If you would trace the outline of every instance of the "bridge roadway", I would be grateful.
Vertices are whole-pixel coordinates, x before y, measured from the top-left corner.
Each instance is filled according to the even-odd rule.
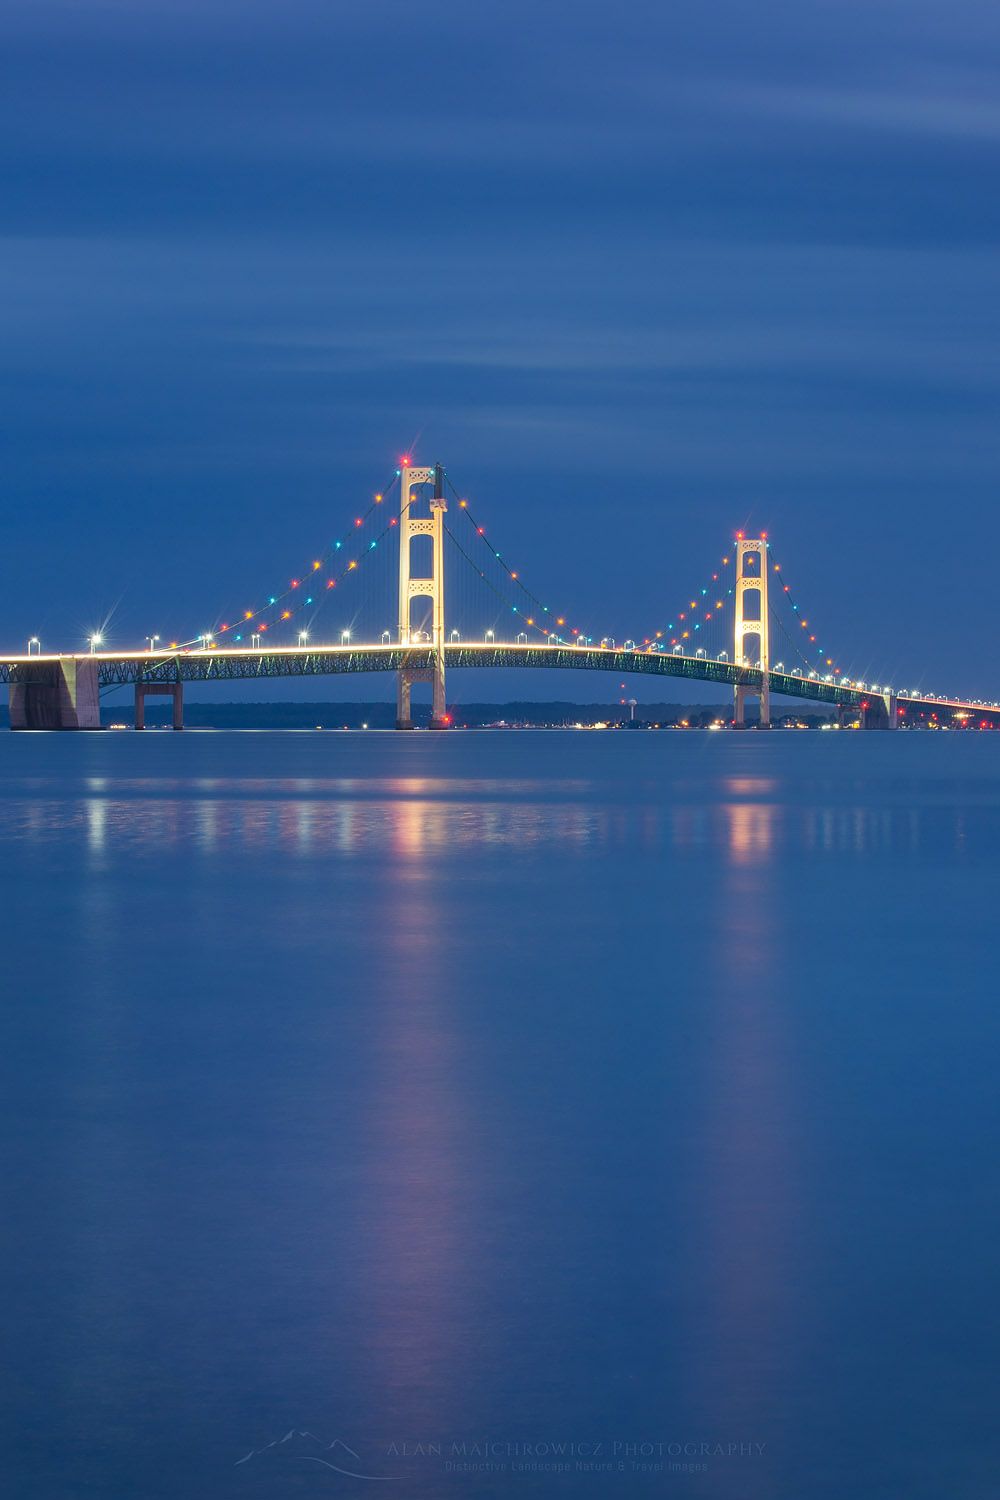
[[[89,652],[85,654],[22,654],[0,657],[0,681],[12,686],[49,683],[54,672],[74,662],[76,669],[96,670],[99,689],[141,684],[167,689],[170,684],[393,671],[405,666],[430,668],[434,656],[431,647],[393,644],[306,645],[285,647],[185,649],[169,652]],[[760,689],[763,675],[759,669],[717,660],[663,652],[612,647],[464,642],[450,642],[445,646],[446,668],[583,670],[673,678]],[[887,701],[887,694],[865,687],[847,686],[775,670],[768,674],[771,693],[794,699],[860,709],[877,697]],[[904,708],[967,713],[1000,726],[1000,706],[900,693]]]

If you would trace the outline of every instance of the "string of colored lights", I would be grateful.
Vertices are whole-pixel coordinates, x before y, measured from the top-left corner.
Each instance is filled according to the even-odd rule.
[[[239,631],[234,624],[224,622],[217,627],[219,635],[232,633],[232,640],[242,642],[245,633],[260,634],[277,625],[286,623],[316,602],[315,596],[296,592],[303,587],[303,578],[293,578],[281,593],[270,595],[264,605],[243,612]],[[382,505],[399,476],[397,471],[384,490],[376,493],[366,511],[355,519],[350,529],[330,544],[320,558],[313,561],[305,575],[306,580],[324,578],[324,591],[331,590],[360,565],[357,559],[350,560],[336,575],[326,576],[329,566],[351,538],[358,535]],[[204,633],[188,641],[171,643],[170,650],[186,649],[194,645],[212,643],[213,634]],[[265,618],[274,610],[278,610],[291,595],[301,600],[294,609],[282,609],[278,618]],[[399,521],[394,516],[376,539],[371,542],[366,550],[370,552]]]
[[[517,613],[516,607],[511,605],[509,600],[488,577],[485,571],[478,566],[468,552],[464,548],[456,535],[449,526],[445,524],[445,532],[463,558],[492,593],[498,598],[505,608]],[[525,619],[525,623],[534,625],[534,621]]]
[[[713,588],[712,584],[721,585],[725,580],[720,577],[720,571],[732,562],[732,557],[726,554],[721,560],[706,586],[700,588],[682,611],[676,612],[676,620],[669,623],[664,629],[656,631],[653,636],[644,638],[644,645],[648,650],[666,649],[657,644],[665,640],[670,650],[682,645],[685,640],[689,640],[704,627],[715,621],[725,606],[725,599],[733,596],[734,588],[729,586],[723,596],[721,586]],[[699,601],[703,599],[715,599],[705,607]],[[702,617],[702,607],[707,611]]]
[[[703,620],[688,612],[700,611],[698,599],[692,599],[683,611],[678,612],[677,619],[685,623],[682,627],[672,621],[665,629],[643,639],[642,645],[648,652],[665,648],[658,645],[669,632],[678,632],[669,638],[669,646],[673,648],[690,639],[718,616],[725,606],[725,598],[732,597],[734,590],[730,586],[722,598],[716,598],[709,607]],[[466,499],[462,498],[449,479],[449,486],[478,535],[489,549],[493,557],[538,612],[552,616],[552,611],[524,582],[499,549],[495,547],[486,534],[486,529],[477,520]],[[524,623],[531,626],[544,636],[562,638],[554,631],[548,629],[515,605],[510,605],[512,612],[518,614]],[[708,586],[700,589],[701,598],[717,594],[722,591]],[[584,633],[576,627],[567,627],[570,635],[579,636]],[[720,583],[719,572],[714,572],[708,585]],[[732,560],[729,555],[721,559],[720,567],[728,566]],[[564,626],[566,622],[563,617],[556,617],[556,626]],[[460,548],[467,559],[475,569],[475,562]],[[476,569],[487,582],[484,570]],[[458,546],[454,533],[448,531]]]
[[[829,667],[833,675],[837,676],[841,675],[841,670],[832,657],[826,654],[826,648],[817,642],[817,636],[812,631],[809,621],[792,595],[790,587],[785,581],[781,565],[774,556],[769,540],[767,543],[768,565],[772,573],[779,576],[780,586],[778,593],[779,602],[782,598],[787,602],[796,618],[796,622],[800,630],[806,633],[801,637],[792,637],[794,648],[805,666],[811,670],[816,666],[807,653],[809,645],[814,647],[813,656],[819,658],[820,664]],[[787,635],[776,610],[772,609],[772,614],[779,624],[779,628]]]
[[[528,601],[533,610],[530,614],[516,605],[508,604],[511,611],[518,616],[523,623],[548,639],[554,636],[560,642],[564,640],[558,629],[552,629],[535,620],[535,613],[546,615],[553,619],[556,627],[565,628],[570,636],[591,639],[586,632],[575,626],[568,626],[565,616],[557,615],[528,587],[502,554],[487,537],[485,526],[478,523],[472,512],[467,499],[461,496],[449,477],[447,483],[464,514],[496,561]],[[477,569],[485,580],[485,573]],[[474,568],[475,563],[469,558]]]

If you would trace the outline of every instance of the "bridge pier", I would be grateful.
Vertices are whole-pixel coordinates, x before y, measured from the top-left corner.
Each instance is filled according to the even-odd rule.
[[[421,680],[421,676],[426,677],[426,673],[422,674],[417,670],[404,667],[397,672],[397,709],[395,726],[396,730],[412,730],[414,726],[412,719],[411,694],[412,685],[416,681]]]
[[[765,675],[763,686],[759,689],[742,685],[736,686],[734,690],[735,709],[734,718],[734,728],[745,729],[745,706],[747,697],[759,699],[760,707],[759,728],[770,728],[770,712],[769,689]]]
[[[172,727],[176,732],[184,728],[183,713],[183,684],[180,680],[173,682],[145,682],[137,681],[135,685],[135,709],[134,726],[137,731],[145,729],[145,699],[147,695],[169,695],[173,698]]]
[[[53,661],[23,666],[9,684],[10,726],[12,730],[96,730],[101,729],[97,662],[87,657],[69,657]]]
[[[898,697],[894,694],[875,694],[861,706],[861,729],[898,730]]]

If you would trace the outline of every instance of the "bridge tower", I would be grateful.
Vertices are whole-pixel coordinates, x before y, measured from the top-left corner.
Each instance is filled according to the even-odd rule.
[[[761,689],[745,685],[735,686],[735,723],[738,728],[745,727],[745,704],[748,697],[759,697],[761,727],[770,727],[769,678],[768,546],[765,537],[749,541],[740,537],[736,546],[734,663],[759,666],[762,673]],[[746,663],[746,639],[752,635],[758,638],[758,661]],[[747,603],[748,593],[753,601],[748,614]]]
[[[448,725],[445,694],[444,517],[447,507],[444,495],[444,472],[440,464],[430,467],[412,467],[405,460],[400,472],[399,561],[399,604],[398,621],[399,643],[406,650],[419,644],[421,661],[411,664],[405,653],[397,677],[397,729],[412,729],[411,690],[415,682],[431,681],[432,687],[431,729],[445,729]],[[414,641],[411,620],[411,603],[414,598],[428,598],[431,602],[431,666],[426,665],[426,645]],[[413,576],[411,554],[413,538],[428,535],[432,541],[432,576]],[[414,486],[435,485],[426,516],[415,514],[421,502]]]

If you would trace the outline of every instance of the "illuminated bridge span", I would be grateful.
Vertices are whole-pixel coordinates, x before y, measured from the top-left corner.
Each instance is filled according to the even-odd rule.
[[[747,698],[758,700],[762,726],[770,723],[770,694],[833,706],[865,727],[896,728],[900,719],[950,720],[1000,728],[1000,704],[943,697],[855,679],[828,654],[792,596],[766,537],[738,537],[706,581],[664,627],[638,640],[596,639],[551,609],[530,591],[471,514],[469,503],[454,493],[453,505],[471,524],[459,535],[447,525],[446,477],[441,466],[417,468],[404,458],[398,472],[399,508],[375,535],[361,536],[383,521],[388,491],[376,495],[364,515],[303,572],[259,606],[190,639],[163,646],[151,635],[144,650],[111,651],[96,634],[87,653],[45,653],[33,637],[24,652],[0,657],[0,679],[8,684],[13,729],[98,729],[101,693],[128,685],[135,689],[135,727],[144,728],[147,695],[172,696],[174,728],[183,727],[183,684],[389,671],[397,675],[397,728],[412,728],[411,694],[414,683],[431,685],[431,728],[447,728],[446,673],[461,668],[585,670],[717,683],[734,690],[734,724],[743,726]],[[387,580],[395,592],[395,626],[366,641],[346,627],[329,645],[312,642],[320,612],[329,597],[364,571],[361,564],[389,540],[391,579],[374,577],[379,608],[384,617]],[[462,596],[461,627],[445,611],[445,559],[456,554],[460,578],[475,580],[479,599]],[[772,639],[793,664],[772,660]]]

